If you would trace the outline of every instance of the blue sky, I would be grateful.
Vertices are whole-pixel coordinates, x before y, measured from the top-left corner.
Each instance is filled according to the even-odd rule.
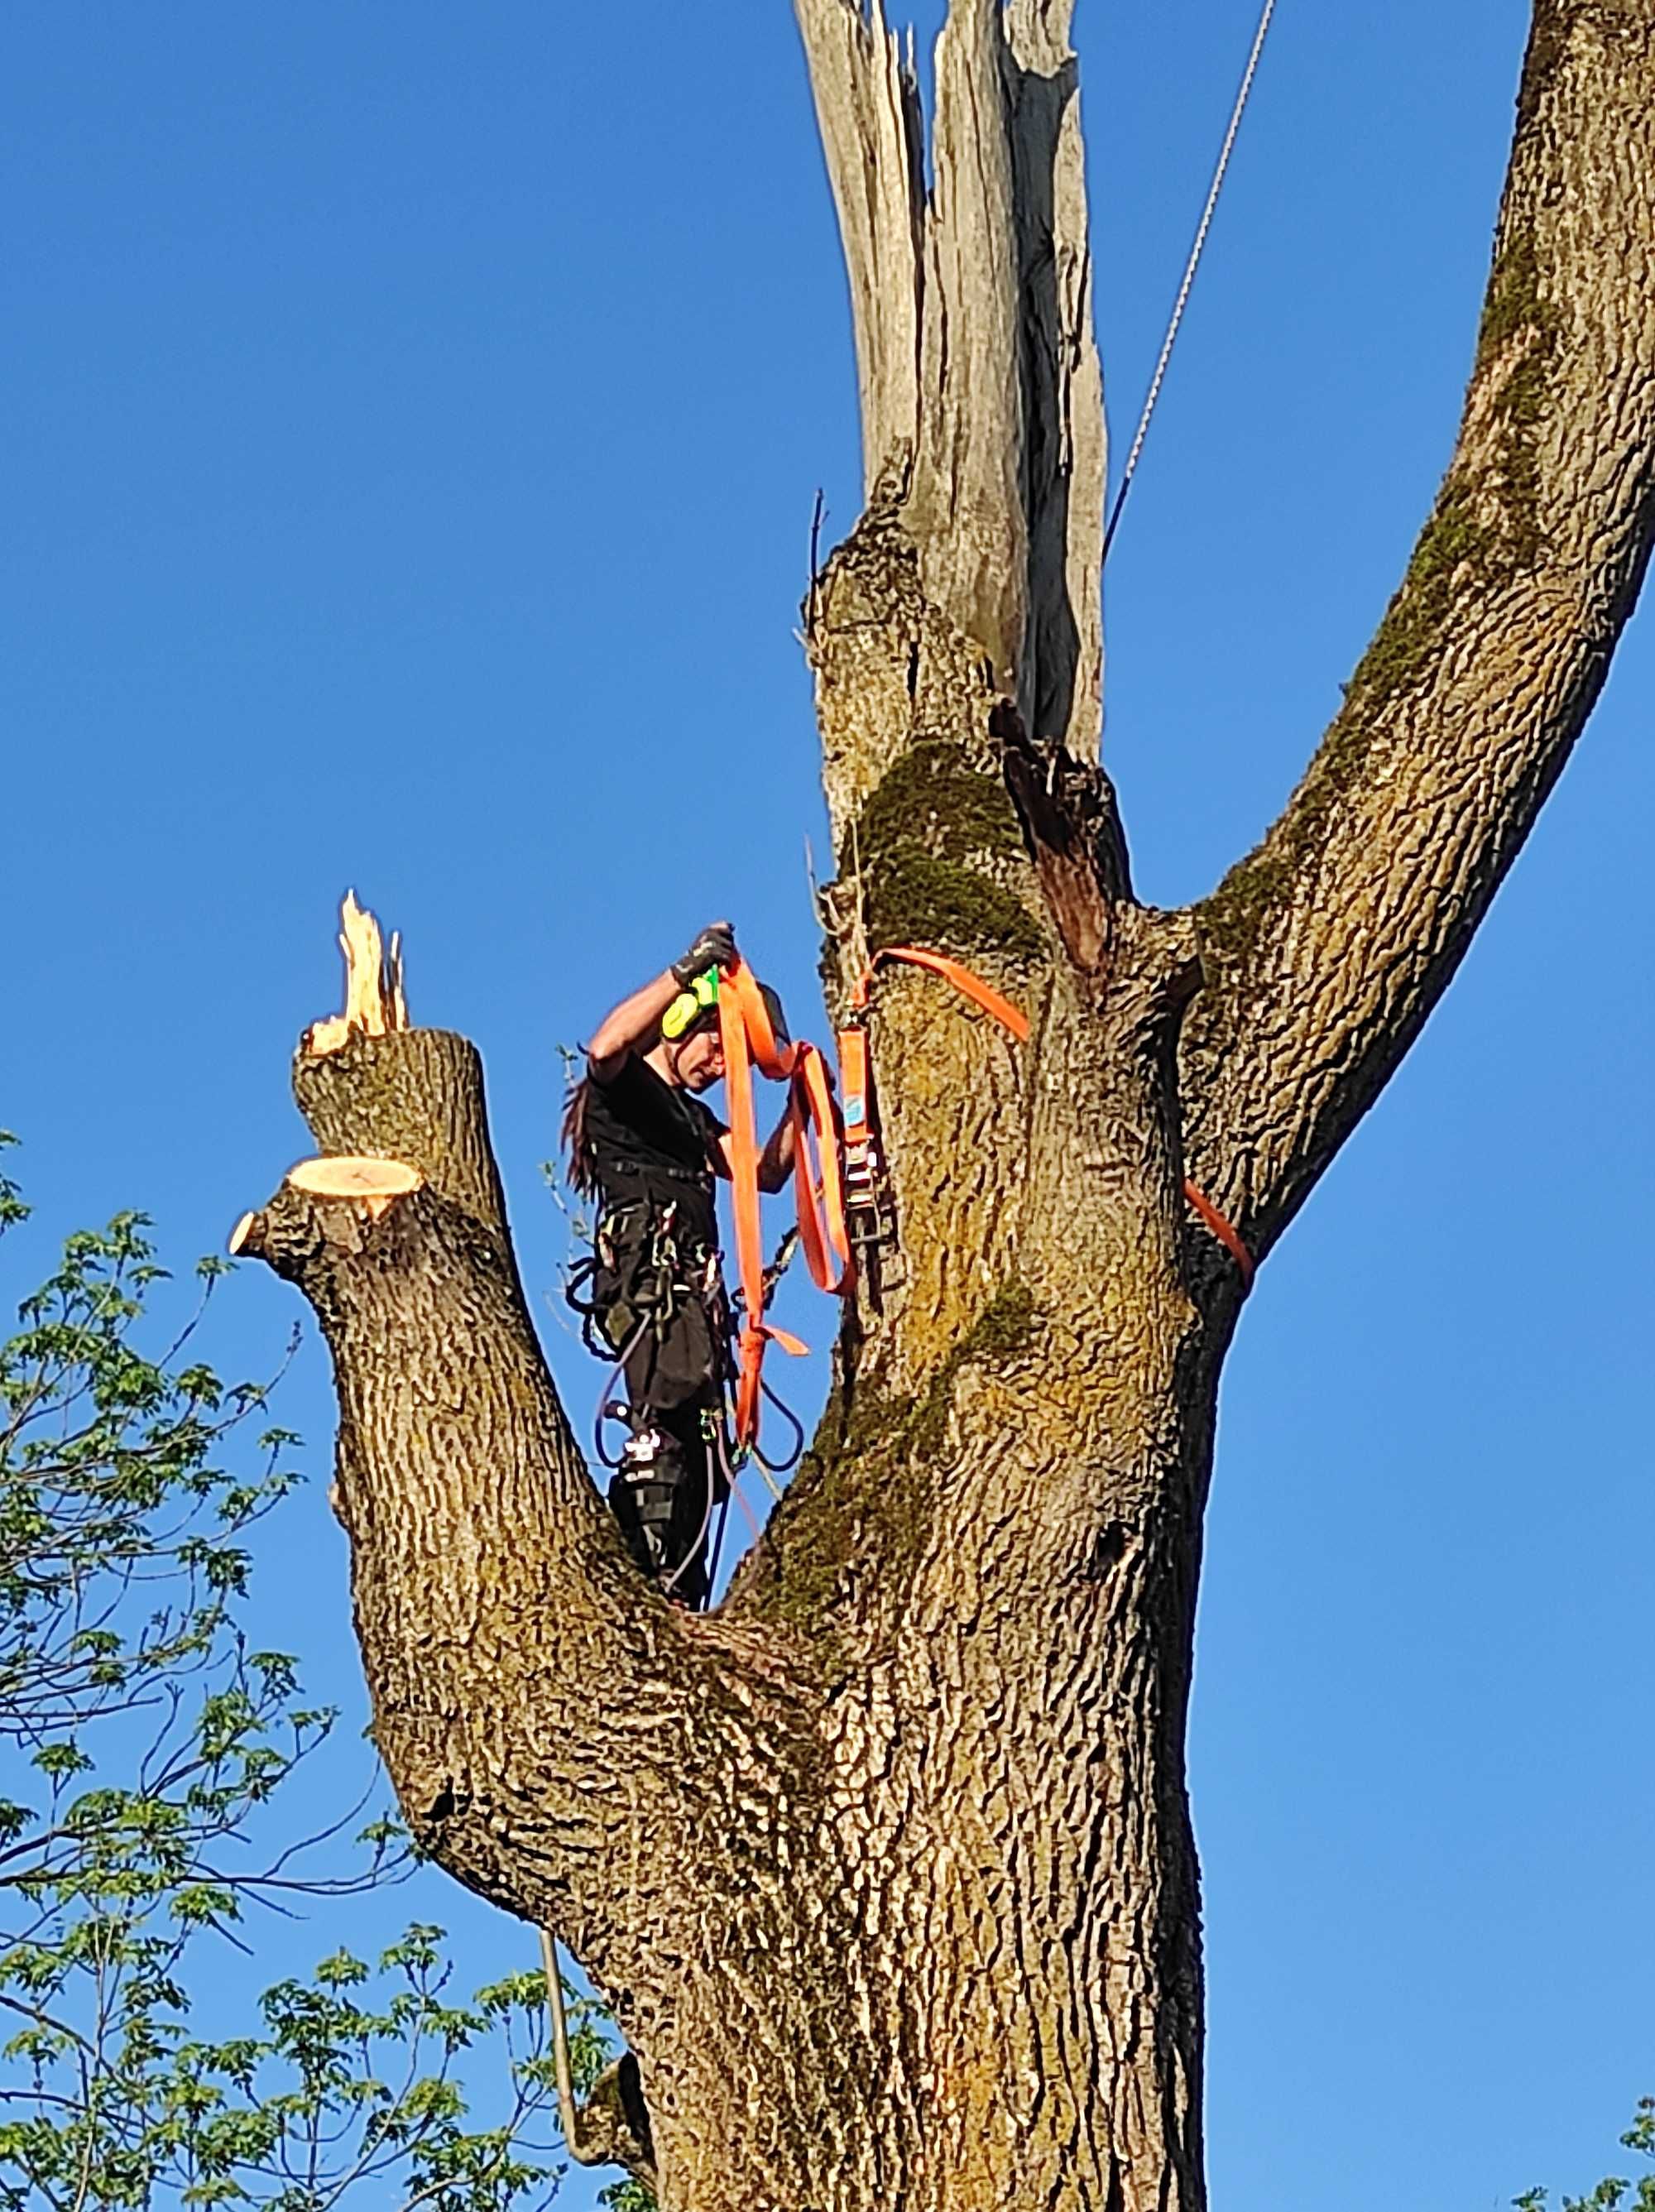
[[[347,883],[405,933],[414,1015],[479,1040],[525,1267],[577,1420],[593,1383],[551,1298],[565,1232],[537,1171],[553,1146],[563,1042],[725,911],[805,1030],[821,1025],[802,848],[823,842],[808,687],[793,634],[817,486],[834,537],[855,519],[860,471],[844,282],[785,0],[582,15],[529,5],[59,5],[6,17],[0,185],[7,234],[0,669],[6,1006],[0,1097],[46,1235],[138,1204],[179,1261],[212,1247],[306,1146],[285,1084],[296,1031],[337,1001],[332,912]],[[1647,1677],[1653,1493],[1639,1374],[1650,1328],[1646,856],[1655,657],[1647,617],[1629,634],[1592,726],[1464,969],[1399,1079],[1260,1277],[1226,1379],[1200,1632],[1191,1773],[1207,1877],[1212,2187],[1226,2212],[1492,2208],[1535,2180],[1593,2180],[1655,2064]],[[1516,0],[1335,9],[1284,0],[1179,351],[1110,568],[1107,750],[1149,897],[1197,896],[1280,806],[1384,605],[1447,456],[1476,323],[1524,33]],[[1117,456],[1124,451],[1253,24],[1252,0],[1081,3],[1101,337]],[[339,1536],[323,1504],[332,1401],[308,1337],[283,1403],[317,1479],[267,1532],[262,1603],[317,1687],[362,1714]],[[249,1268],[223,1286],[211,1350],[227,1369],[271,1365],[295,1312],[284,1286]],[[431,1877],[417,1908],[454,1928],[478,1978],[533,1956],[528,1936]],[[831,1316],[796,1290],[787,1318],[823,1343]]]

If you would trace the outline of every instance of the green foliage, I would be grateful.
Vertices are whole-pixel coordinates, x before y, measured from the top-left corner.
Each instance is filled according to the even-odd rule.
[[[610,2212],[657,2212],[657,2199],[645,2184],[630,2177],[600,2191],[598,2202]]]
[[[147,1295],[162,1278],[140,1215],[69,1237],[56,1270],[18,1309],[19,1328],[0,1348],[0,2211],[262,2205],[278,2212],[329,2212],[345,2192],[447,2212],[498,2212],[550,2199],[559,2173],[543,1978],[526,1973],[455,2002],[437,1928],[415,1926],[373,1966],[345,1949],[265,1991],[246,2032],[209,2039],[197,2031],[193,2002],[223,1978],[227,1944],[247,1954],[248,1908],[350,1898],[410,1869],[406,1841],[392,1820],[360,1821],[360,1803],[317,1836],[258,1851],[275,1792],[330,1730],[334,1713],[304,1700],[292,1657],[253,1646],[244,1627],[251,1529],[294,1486],[289,1431],[248,1433],[270,1385],[227,1385],[187,1352],[201,1314],[156,1358],[142,1350]],[[611,2056],[597,2008],[570,1993],[575,2083],[587,2091]],[[475,2051],[487,2115],[473,2115],[456,2063]],[[0,1235],[27,1218],[16,1185],[0,1176]],[[252,1474],[225,1472],[216,1456],[233,1436],[257,1459]],[[223,1261],[200,1267],[204,1308]]]
[[[287,1981],[265,1992],[256,2033],[210,2042],[189,2036],[179,1993],[144,1990],[131,1974],[131,2002],[104,2021],[96,2049],[66,2028],[34,2027],[13,2038],[6,2054],[33,2073],[35,2116],[0,2123],[0,2198],[9,2205],[270,2205],[285,2212],[323,2212],[349,2189],[375,2184],[443,2212],[493,2212],[525,2198],[544,2203],[556,2191],[555,2143],[531,2136],[551,2107],[553,2069],[545,2042],[545,1989],[538,1974],[521,1975],[481,1991],[467,2006],[449,2000],[437,1929],[417,1926],[380,1958],[376,1971],[345,1951],[320,1962],[309,1982]],[[487,2038],[501,2044],[511,2093],[495,2125],[474,2126],[453,2065],[459,2053]],[[600,2033],[588,2019],[574,2039],[577,2075],[593,2079],[606,2052]]]
[[[1655,2212],[1655,2171],[1645,2173],[1635,2184],[1626,2178],[1606,2177],[1587,2197],[1562,2197],[1560,2212]],[[1641,2100],[1632,2126],[1620,2139],[1622,2146],[1655,2165],[1655,2097]],[[1512,2201],[1517,2212],[1544,2212],[1550,2197],[1544,2189],[1532,2189]]]

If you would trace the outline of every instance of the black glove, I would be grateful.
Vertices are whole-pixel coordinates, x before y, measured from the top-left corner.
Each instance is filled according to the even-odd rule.
[[[670,972],[681,988],[689,989],[697,977],[713,967],[725,971],[733,968],[739,957],[731,925],[724,921],[705,927],[679,960],[673,963]]]

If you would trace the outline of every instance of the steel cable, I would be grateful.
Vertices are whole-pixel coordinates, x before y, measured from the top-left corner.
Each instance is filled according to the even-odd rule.
[[[1275,5],[1275,0],[1265,0],[1214,175],[1105,532],[1101,559],[1105,563],[1141,452],[1193,285]]]

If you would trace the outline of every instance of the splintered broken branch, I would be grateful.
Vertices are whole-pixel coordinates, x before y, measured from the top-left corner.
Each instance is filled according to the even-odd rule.
[[[346,963],[345,1011],[312,1024],[301,1036],[292,1067],[295,1098],[320,1155],[342,1161],[370,1158],[411,1169],[441,1198],[454,1204],[498,1239],[509,1259],[504,1200],[488,1135],[481,1058],[474,1046],[453,1032],[411,1026],[404,994],[400,938],[392,932],[386,951],[378,921],[348,892],[343,905],[339,941]]]
[[[342,905],[339,944],[345,963],[345,1003],[343,1013],[317,1022],[306,1033],[301,1049],[313,1058],[341,1049],[353,1032],[368,1036],[383,1036],[408,1028],[399,934],[393,931],[386,950],[374,915],[357,903],[353,890],[348,890]]]
[[[338,942],[345,961],[344,1011],[313,1024],[302,1034],[294,1063],[295,1092],[319,1150],[284,1177],[283,1194],[351,1202],[366,1221],[377,1221],[395,1199],[429,1185],[504,1237],[504,1204],[488,1144],[478,1057],[466,1041],[441,1032],[413,1030],[408,1024],[399,934],[392,933],[387,949],[376,917],[348,890],[342,903]],[[248,1212],[236,1224],[228,1245],[232,1255],[270,1257],[268,1212]],[[452,1151],[458,1164],[434,1174],[433,1163],[446,1163]],[[447,1102],[434,1119],[430,1109],[433,1098]]]

